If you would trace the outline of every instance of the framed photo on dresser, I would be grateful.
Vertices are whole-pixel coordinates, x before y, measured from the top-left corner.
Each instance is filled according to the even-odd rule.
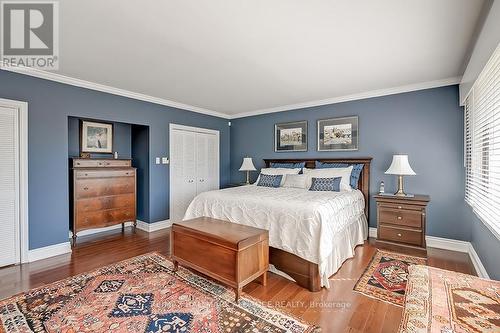
[[[80,120],[80,153],[113,153],[113,124],[111,123],[91,122],[93,121]]]
[[[317,151],[349,151],[358,150],[359,133],[358,124],[358,116],[353,116],[351,117],[334,118],[328,119],[318,120],[317,125]]]
[[[275,152],[294,152],[307,151],[307,121],[299,121],[297,122],[281,123],[275,124]]]

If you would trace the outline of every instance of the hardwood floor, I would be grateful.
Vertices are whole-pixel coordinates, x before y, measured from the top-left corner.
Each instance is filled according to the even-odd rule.
[[[266,305],[277,307],[322,327],[323,332],[373,332],[388,333],[397,331],[402,311],[400,307],[372,299],[357,293],[352,290],[357,280],[365,269],[376,249],[374,241],[370,240],[363,245],[357,247],[355,257],[346,261],[341,268],[331,279],[331,288],[312,293],[277,275],[269,273],[267,287],[253,281],[243,289],[244,292],[260,300]],[[114,262],[152,251],[156,251],[169,256],[169,229],[148,233],[138,230],[134,233],[129,227],[123,234],[119,231],[110,231],[96,235],[79,237],[77,246],[73,250],[72,254],[63,255],[27,264],[12,266],[0,269],[0,299],[74,275],[95,269]],[[464,253],[428,248],[428,265],[470,274],[476,274],[468,255]],[[419,255],[416,251],[396,249],[408,254]]]

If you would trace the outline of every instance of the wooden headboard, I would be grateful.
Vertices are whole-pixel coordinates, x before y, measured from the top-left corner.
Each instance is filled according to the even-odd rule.
[[[368,157],[366,158],[338,158],[340,159],[328,158],[304,159],[264,159],[266,167],[269,167],[271,163],[298,163],[305,162],[305,167],[310,168],[315,168],[315,161],[326,163],[342,163],[350,165],[355,164],[363,164],[364,166],[358,184],[358,189],[360,189],[364,196],[365,202],[365,214],[368,220],[369,218],[369,210],[370,194],[369,190],[370,182],[370,166],[372,158]]]

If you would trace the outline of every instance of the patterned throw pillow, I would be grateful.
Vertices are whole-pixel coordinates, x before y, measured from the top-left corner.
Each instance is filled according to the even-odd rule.
[[[283,175],[272,175],[262,174],[261,172],[257,186],[272,187],[276,188],[280,186]]]
[[[352,169],[350,180],[350,184],[353,189],[357,189],[360,176],[364,166],[364,164],[351,164],[353,167],[353,171]],[[345,163],[325,163],[318,161],[315,162],[315,168],[317,169],[332,168],[344,168],[349,166],[349,164]]]
[[[332,191],[339,192],[340,190],[340,183],[342,178],[341,177],[329,178],[317,178],[313,177],[311,187],[308,189],[311,191]]]

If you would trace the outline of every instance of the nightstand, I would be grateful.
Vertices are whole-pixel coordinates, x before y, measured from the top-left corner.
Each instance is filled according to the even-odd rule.
[[[379,195],[375,195],[374,198],[377,203],[377,243],[383,243],[413,248],[426,251],[425,231],[426,229],[426,208],[431,198],[426,195],[416,195],[413,197],[403,197]]]

